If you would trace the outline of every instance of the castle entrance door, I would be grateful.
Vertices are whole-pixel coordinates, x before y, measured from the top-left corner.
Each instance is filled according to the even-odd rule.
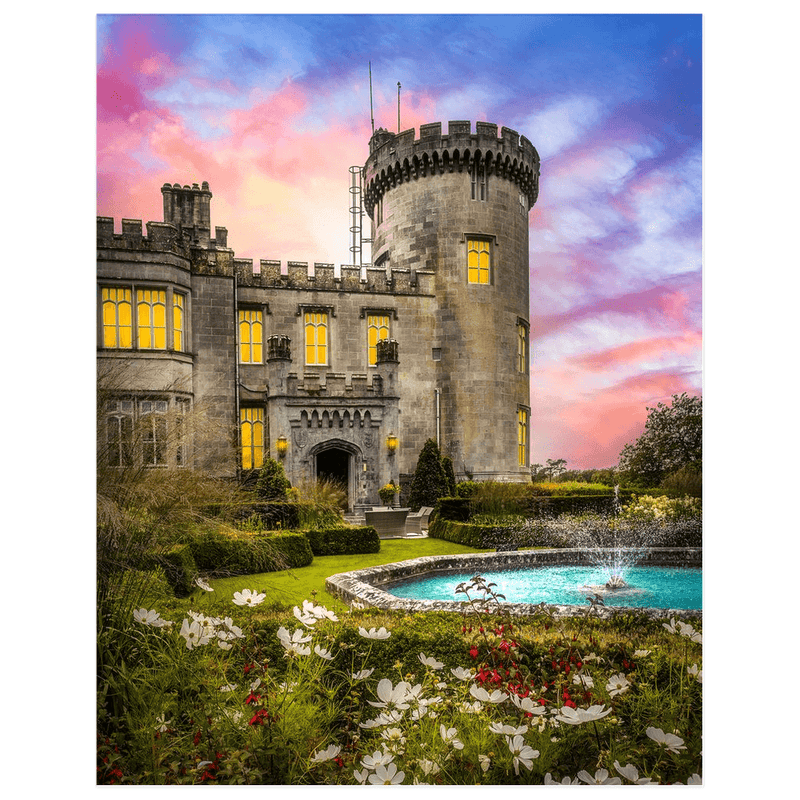
[[[324,479],[341,484],[346,493],[348,510],[352,509],[353,501],[353,488],[351,484],[351,477],[352,473],[351,466],[352,454],[346,450],[336,447],[331,447],[316,453],[316,474],[318,479]]]

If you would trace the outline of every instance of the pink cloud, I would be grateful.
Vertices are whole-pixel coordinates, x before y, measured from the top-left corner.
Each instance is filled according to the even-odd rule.
[[[572,364],[591,371],[607,371],[623,365],[661,357],[670,353],[685,353],[694,352],[700,349],[702,345],[702,337],[699,331],[691,331],[679,336],[657,337],[641,341],[634,342],[597,352],[574,357],[568,360]]]

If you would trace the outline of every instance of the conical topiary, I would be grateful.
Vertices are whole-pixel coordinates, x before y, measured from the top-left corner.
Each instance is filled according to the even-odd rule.
[[[449,494],[448,480],[437,443],[432,439],[428,439],[420,453],[412,481],[409,502],[410,507],[416,510],[424,506],[434,507],[439,498]]]
[[[260,471],[256,487],[256,494],[262,499],[268,501],[282,501],[287,499],[287,491],[292,487],[285,474],[283,466],[281,463],[271,458],[267,458]]]
[[[447,495],[451,497],[456,497],[456,481],[452,459],[446,456],[442,457],[442,458],[442,463],[448,483],[447,490],[448,488]]]

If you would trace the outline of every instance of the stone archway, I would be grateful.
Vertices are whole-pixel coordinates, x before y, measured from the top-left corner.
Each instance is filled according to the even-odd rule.
[[[324,479],[336,481],[342,484],[346,489],[348,511],[352,510],[356,502],[357,490],[357,468],[360,464],[362,458],[360,449],[351,443],[338,439],[334,439],[319,444],[309,454],[312,458],[312,468],[314,477],[318,479]]]

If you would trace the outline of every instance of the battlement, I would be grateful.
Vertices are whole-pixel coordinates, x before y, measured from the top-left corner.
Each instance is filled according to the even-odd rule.
[[[254,272],[253,259],[235,258],[234,269],[239,286],[308,291],[329,291],[372,294],[379,293],[388,294],[423,295],[435,293],[434,272],[430,270],[388,269],[384,267],[349,265],[336,265],[331,263],[286,261],[285,270],[280,260],[260,260],[260,272]]]
[[[418,139],[413,128],[394,134],[384,129],[377,130],[370,141],[370,154],[364,168],[365,206],[370,215],[375,201],[384,191],[397,183],[431,175],[443,174],[447,172],[471,170],[476,161],[482,161],[489,172],[516,182],[527,195],[531,206],[535,203],[538,193],[539,155],[529,140],[511,128],[501,127],[499,137],[497,124],[479,121],[473,134],[470,121],[449,121],[447,134],[442,134],[442,123],[421,124]]]
[[[121,233],[115,233],[115,218],[97,216],[97,246],[106,248],[147,251],[170,252],[185,258],[189,258],[192,245],[197,247],[197,241],[192,237],[187,236],[187,231],[171,223],[150,221],[145,224],[147,234],[143,235],[143,220],[121,219]],[[216,227],[215,231],[216,239],[207,239],[209,248],[227,250],[227,228]]]

